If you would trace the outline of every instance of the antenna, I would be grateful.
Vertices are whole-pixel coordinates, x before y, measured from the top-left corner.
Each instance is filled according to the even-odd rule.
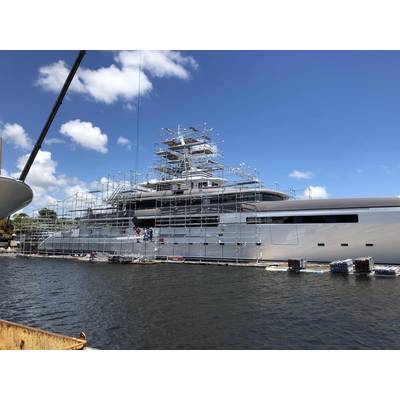
[[[39,137],[28,159],[24,168],[21,173],[19,180],[21,181],[25,181],[26,177],[29,172],[46,136],[49,129],[59,109],[71,83],[86,52],[84,51],[80,51],[75,61],[71,70],[68,75],[60,92],[56,100],[50,113]]]

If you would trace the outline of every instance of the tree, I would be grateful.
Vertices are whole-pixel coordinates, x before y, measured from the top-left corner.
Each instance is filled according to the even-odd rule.
[[[53,210],[46,208],[41,208],[43,209],[39,210],[39,215],[41,218],[45,218],[56,219],[57,217],[57,213]]]
[[[30,218],[29,217],[26,213],[21,212],[21,213],[14,214],[11,219],[14,224],[22,223],[20,222],[23,220],[28,221],[26,220]]]
[[[21,213],[14,214],[12,217],[13,220],[17,220],[17,219],[19,220],[24,218],[28,218],[29,216],[25,213],[21,212]]]

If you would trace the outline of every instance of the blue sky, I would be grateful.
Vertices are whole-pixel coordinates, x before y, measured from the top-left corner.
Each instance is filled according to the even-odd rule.
[[[159,140],[161,128],[182,125],[196,125],[205,122],[216,130],[223,141],[223,150],[226,163],[230,165],[242,162],[257,169],[268,187],[278,182],[282,189],[296,188],[300,196],[308,186],[318,187],[315,195],[335,197],[354,196],[396,196],[400,194],[400,163],[398,156],[400,145],[400,52],[392,51],[341,52],[283,51],[182,51],[167,53],[142,53],[143,75],[141,79],[142,91],[140,118],[140,169],[145,171],[153,162],[154,142]],[[42,150],[46,152],[31,179],[37,194],[36,205],[40,206],[52,198],[61,198],[70,193],[66,188],[80,188],[112,172],[135,168],[137,69],[138,52],[128,53],[89,51],[83,61],[80,80],[69,93],[60,110],[48,135],[50,142],[56,139],[62,143],[46,143]],[[65,68],[72,65],[77,52],[63,51],[0,51],[0,130],[5,138],[3,168],[10,174],[18,171],[17,160],[30,151],[29,146],[37,137],[56,97],[57,83]],[[117,144],[119,136],[131,140],[130,146]],[[48,67],[40,73],[39,68]]]

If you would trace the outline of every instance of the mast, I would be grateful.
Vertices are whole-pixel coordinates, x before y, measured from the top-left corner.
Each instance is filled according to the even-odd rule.
[[[19,178],[20,181],[25,181],[27,175],[40,149],[50,127],[53,121],[73,79],[84,56],[86,52],[84,51],[80,51],[75,61],[71,70],[68,75],[60,92],[56,100],[50,113],[39,137],[33,148],[33,149]]]

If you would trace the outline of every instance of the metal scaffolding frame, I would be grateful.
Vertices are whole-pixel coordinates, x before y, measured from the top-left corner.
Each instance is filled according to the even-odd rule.
[[[259,242],[259,226],[254,224],[244,233],[239,229],[229,239],[220,233],[211,238],[205,227],[218,227],[222,233],[226,228],[219,221],[219,215],[227,213],[236,213],[240,217],[245,203],[262,201],[261,193],[262,183],[242,164],[235,168],[225,167],[222,162],[222,156],[212,139],[213,131],[205,126],[203,128],[167,129],[156,152],[159,160],[150,174],[138,182],[136,170],[110,174],[89,191],[77,193],[67,199],[48,205],[46,213],[42,210],[40,215],[37,210],[30,217],[18,219],[14,226],[21,254],[76,255],[83,256],[94,253],[107,255],[131,255],[135,257],[158,258],[161,254],[165,255],[164,246],[168,243],[172,257],[182,255],[182,246],[205,245],[216,245],[235,244],[238,256],[242,245]],[[148,237],[149,227],[153,233],[153,237]],[[147,200],[149,208],[143,206]],[[192,235],[194,240],[187,241]],[[231,177],[236,175],[236,181]]]

